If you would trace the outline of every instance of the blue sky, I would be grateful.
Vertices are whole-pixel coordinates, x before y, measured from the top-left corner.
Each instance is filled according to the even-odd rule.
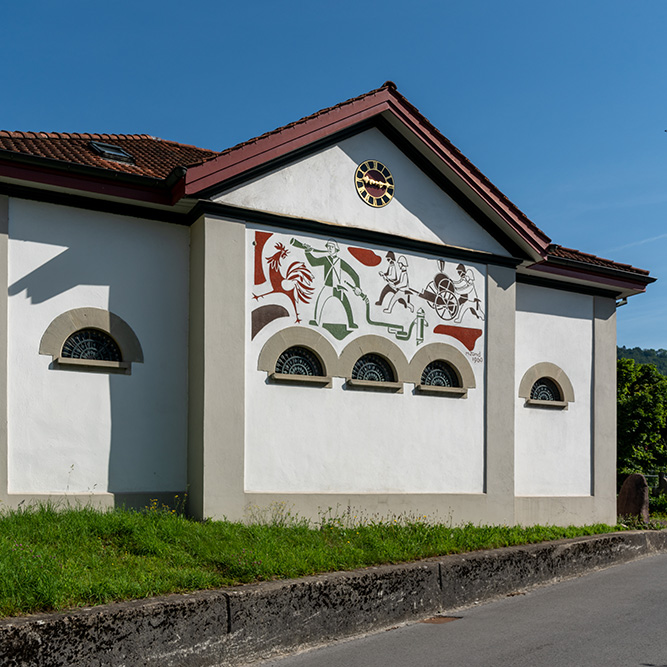
[[[144,0],[110,2],[26,0],[4,4],[0,26],[0,58],[4,65],[0,93],[0,130],[143,133],[214,149],[222,149],[394,80],[399,90],[555,242],[650,270],[660,280],[618,311],[618,345],[667,348],[667,277],[663,268],[667,244],[667,87],[664,80],[667,67],[667,3],[662,0],[560,0],[556,3],[515,0],[329,2],[285,0],[247,2]]]

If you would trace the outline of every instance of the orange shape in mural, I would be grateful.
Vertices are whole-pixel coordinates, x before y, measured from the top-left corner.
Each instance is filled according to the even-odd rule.
[[[256,231],[255,234],[254,278],[254,285],[260,285],[266,282],[266,278],[263,267],[263,250],[266,243],[273,234],[270,232]]]
[[[458,340],[471,352],[474,348],[477,340],[483,333],[481,329],[451,326],[442,324],[436,326],[434,329],[434,333],[447,335],[453,337]]]
[[[371,250],[362,248],[353,247],[349,247],[348,250],[353,257],[366,266],[372,267],[377,266],[382,262],[381,257]]]

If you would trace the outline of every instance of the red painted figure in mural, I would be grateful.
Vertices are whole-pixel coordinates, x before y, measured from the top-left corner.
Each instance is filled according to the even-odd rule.
[[[253,294],[254,300],[276,293],[282,293],[288,296],[294,307],[297,323],[301,322],[297,307],[297,302],[309,303],[314,289],[312,285],[313,275],[303,262],[292,262],[283,275],[281,268],[281,263],[290,252],[282,243],[278,243],[274,246],[278,252],[267,258],[269,277],[272,287],[271,291],[258,295]]]

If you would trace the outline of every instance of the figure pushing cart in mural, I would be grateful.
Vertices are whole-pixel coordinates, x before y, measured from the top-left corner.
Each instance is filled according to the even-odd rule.
[[[419,296],[427,301],[441,319],[448,321],[452,320],[457,324],[461,322],[466,312],[470,312],[480,320],[484,320],[484,312],[474,284],[474,275],[471,269],[467,269],[462,263],[455,268],[460,279],[452,280],[444,271],[446,263],[442,260],[438,260],[438,267],[439,271]]]

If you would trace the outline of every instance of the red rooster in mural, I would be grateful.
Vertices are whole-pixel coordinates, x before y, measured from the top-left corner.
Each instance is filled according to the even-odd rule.
[[[297,323],[301,322],[297,307],[298,302],[308,303],[311,299],[314,288],[312,284],[314,276],[303,262],[296,261],[290,264],[283,276],[281,269],[281,263],[290,252],[282,243],[277,243],[274,248],[278,251],[267,259],[272,290],[263,294],[257,295],[253,293],[253,298],[257,300],[265,296],[276,293],[286,294],[293,303]]]

